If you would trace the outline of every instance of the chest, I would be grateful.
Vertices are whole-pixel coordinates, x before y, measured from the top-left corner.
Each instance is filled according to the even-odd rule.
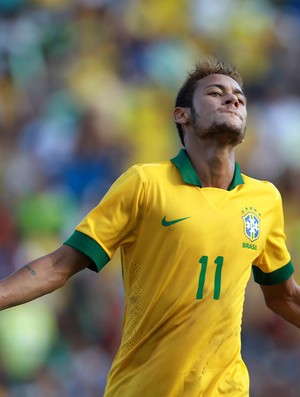
[[[165,192],[157,191],[147,214],[146,223],[152,234],[158,235],[167,243],[168,241],[180,245],[183,250],[186,246],[190,250],[194,249],[205,251],[216,250],[223,253],[227,252],[244,255],[251,260],[257,257],[263,248],[272,223],[273,212],[268,197],[245,190],[226,191],[221,189],[180,186]]]

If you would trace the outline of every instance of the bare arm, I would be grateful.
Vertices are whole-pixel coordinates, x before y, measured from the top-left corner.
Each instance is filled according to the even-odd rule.
[[[50,293],[63,286],[70,277],[86,267],[90,264],[90,259],[85,255],[67,245],[62,245],[61,247],[49,254],[35,260],[24,266],[6,278],[0,281],[0,310],[27,302],[46,294]]]
[[[300,328],[300,287],[292,276],[285,282],[269,286],[261,286],[267,306],[273,311],[292,324]]]

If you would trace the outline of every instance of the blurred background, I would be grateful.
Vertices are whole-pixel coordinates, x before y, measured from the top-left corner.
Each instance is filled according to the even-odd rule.
[[[72,233],[75,226],[100,199],[117,176],[133,163],[161,160],[174,156],[181,146],[172,119],[174,98],[188,71],[202,55],[215,55],[235,64],[243,75],[248,102],[249,119],[246,142],[238,148],[238,160],[244,173],[257,178],[272,180],[281,191],[284,203],[287,243],[296,267],[296,277],[299,283],[300,243],[300,72],[300,2],[296,0],[177,0],[169,1],[147,0],[0,0],[0,277],[4,277],[27,262],[56,248]],[[119,256],[117,255],[98,275],[87,270],[76,276],[60,291],[29,304],[2,312],[0,316],[0,397],[100,397],[103,393],[106,375],[118,345],[122,322],[123,296]],[[300,397],[300,332],[265,309],[260,288],[251,280],[246,295],[243,334],[243,354],[251,376],[251,397]]]

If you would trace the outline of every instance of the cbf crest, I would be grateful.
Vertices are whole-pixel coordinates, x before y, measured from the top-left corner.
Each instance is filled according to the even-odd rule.
[[[242,217],[244,224],[244,232],[247,238],[252,242],[258,239],[260,235],[260,223],[259,214],[256,213],[256,210],[252,210],[252,208],[250,208],[250,212],[247,207],[245,211],[249,211],[243,216]]]

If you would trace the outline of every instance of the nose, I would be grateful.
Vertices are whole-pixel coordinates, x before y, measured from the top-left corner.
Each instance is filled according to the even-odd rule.
[[[225,98],[225,103],[226,105],[233,104],[237,109],[239,106],[239,101],[236,95],[232,93],[228,93]]]

